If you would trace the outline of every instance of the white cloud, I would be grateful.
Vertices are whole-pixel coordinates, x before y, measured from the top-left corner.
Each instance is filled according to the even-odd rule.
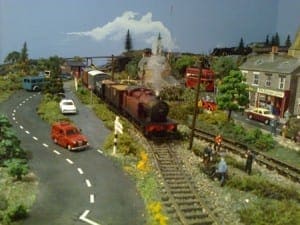
[[[157,38],[159,33],[161,34],[163,47],[169,50],[172,50],[176,48],[174,41],[171,36],[171,34],[167,27],[165,27],[163,23],[159,21],[153,21],[151,11],[144,15],[139,19],[137,17],[139,14],[131,11],[125,11],[122,16],[116,18],[112,21],[108,23],[101,27],[97,27],[89,31],[71,32],[67,35],[83,36],[87,36],[92,38],[98,41],[108,40],[119,41],[125,41],[125,37],[128,29],[129,29],[132,38],[141,42],[144,42],[148,45],[152,45]]]

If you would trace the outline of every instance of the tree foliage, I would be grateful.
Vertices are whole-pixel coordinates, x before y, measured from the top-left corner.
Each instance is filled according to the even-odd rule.
[[[228,75],[231,70],[238,70],[237,65],[233,60],[232,58],[224,56],[220,57],[218,57],[214,62],[213,60],[212,66],[213,70],[215,73],[218,79],[222,79],[226,76]]]
[[[233,71],[230,71],[229,75],[225,77],[224,78],[221,83],[218,87],[217,100],[218,108],[228,110],[228,120],[232,119],[231,118],[231,112],[239,109],[239,106],[246,106],[248,103],[249,99],[248,95],[248,91],[247,89],[248,87],[246,83],[244,83],[245,79],[240,71],[236,71],[232,70]]]
[[[11,128],[11,125],[8,120],[4,115],[0,115],[0,161],[1,165],[5,160],[8,160],[14,158],[25,159],[26,157],[26,153],[20,146],[20,142],[15,133]]]
[[[194,56],[184,55],[178,59],[174,64],[174,69],[178,71],[178,73],[183,75],[185,72],[186,68],[194,65],[196,61],[196,58]]]
[[[23,176],[27,174],[29,171],[28,165],[27,165],[25,160],[19,159],[13,158],[15,159],[7,160],[5,163],[5,164],[8,168],[9,174],[12,176],[17,178],[17,180],[21,180]]]
[[[129,29],[127,31],[125,42],[125,49],[127,52],[131,51],[133,47],[132,44],[132,40]]]

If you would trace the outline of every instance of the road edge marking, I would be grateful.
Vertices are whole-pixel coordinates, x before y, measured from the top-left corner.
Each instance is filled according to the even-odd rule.
[[[89,224],[94,225],[102,225],[98,223],[87,218],[88,213],[89,215],[90,210],[85,210],[83,214],[79,217],[79,219]]]

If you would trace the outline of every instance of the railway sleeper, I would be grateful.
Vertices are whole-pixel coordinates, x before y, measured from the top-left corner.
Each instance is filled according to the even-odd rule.
[[[186,194],[191,193],[193,192],[189,189],[181,189],[177,190],[171,190],[171,193],[174,194]]]
[[[183,176],[182,172],[178,171],[161,171],[164,176]]]
[[[175,186],[179,184],[187,184],[186,180],[184,179],[179,180],[177,179],[172,178],[170,179],[165,179],[165,181],[168,185],[172,186],[176,185]]]
[[[180,202],[176,203],[180,206],[189,205],[198,205],[199,203],[199,201],[195,199],[196,200],[184,200]]]
[[[171,176],[173,175],[163,175],[163,178],[166,180],[174,180],[183,181],[184,180],[185,182],[185,177],[181,175],[182,176],[175,175]]]
[[[189,221],[189,223],[187,224],[192,225],[211,225],[215,223],[209,218],[203,218],[201,219],[196,219]]]
[[[199,214],[199,213],[204,214],[205,214],[203,211],[202,207],[198,205],[192,205],[190,206],[180,207],[180,210],[184,212],[191,212]]]
[[[185,212],[184,215],[186,219],[203,219],[208,217],[208,214],[202,212],[196,211],[198,212],[191,211],[193,212]]]
[[[190,193],[191,194],[174,194],[173,196],[177,201],[189,199],[196,199],[196,196],[194,194]]]
[[[172,190],[177,189],[188,189],[191,187],[189,185],[185,184],[180,184],[182,185],[178,184],[180,185],[174,185],[170,186],[171,191]]]

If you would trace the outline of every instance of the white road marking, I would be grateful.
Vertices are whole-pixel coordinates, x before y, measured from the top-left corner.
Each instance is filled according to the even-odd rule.
[[[23,129],[23,126],[22,125],[18,126],[21,128],[19,129]]]
[[[11,119],[15,120],[17,118],[14,117]]]
[[[78,169],[79,174],[83,174],[84,173],[82,169],[81,168],[77,168],[77,171]]]
[[[27,130],[26,129],[25,133],[29,134],[31,133]]]
[[[25,99],[22,103],[24,104],[26,102]]]
[[[22,106],[22,103],[20,103],[19,106]]]
[[[15,113],[12,113],[13,118],[15,115]]]
[[[101,154],[103,154],[103,150],[102,152],[99,148],[97,151],[98,152]]]
[[[92,186],[90,181],[87,179],[85,181],[87,186],[90,187]]]
[[[90,203],[94,203],[95,202],[95,198],[94,194],[90,194]]]
[[[58,155],[62,154],[56,150],[53,150],[54,153]]]
[[[73,164],[75,163],[71,160],[67,158],[66,160],[69,164]]]
[[[91,225],[102,225],[98,223],[87,218],[87,216],[90,211],[91,210],[85,210],[85,212],[78,218],[81,220]]]
[[[15,113],[16,111],[14,108],[13,112]]]
[[[34,140],[38,141],[38,138],[34,136],[33,137]]]
[[[49,147],[47,144],[43,143],[43,146],[47,148]]]

